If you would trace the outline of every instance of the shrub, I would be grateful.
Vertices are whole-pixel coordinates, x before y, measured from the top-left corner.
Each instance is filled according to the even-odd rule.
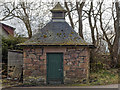
[[[5,71],[1,73],[4,75],[7,75],[7,68],[8,54],[8,49],[13,50],[22,50],[22,48],[21,47],[17,47],[16,44],[24,42],[26,39],[22,37],[19,36],[15,37],[9,36],[9,38],[2,37],[2,63],[4,63],[2,66],[2,70]]]
[[[90,56],[93,58],[90,58],[90,71],[92,72],[96,72],[96,71],[104,69],[104,70],[109,69],[110,69],[110,56],[106,54],[98,53],[91,53],[94,54]]]
[[[2,60],[7,60],[8,49],[13,50],[22,50],[22,48],[21,47],[17,47],[16,44],[24,42],[26,39],[22,37],[19,36],[15,37],[9,36],[9,38],[2,37]]]

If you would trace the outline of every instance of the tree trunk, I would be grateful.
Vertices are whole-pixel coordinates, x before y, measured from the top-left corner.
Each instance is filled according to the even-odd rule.
[[[28,35],[30,39],[32,36],[32,31],[30,23],[29,16],[26,10],[25,2],[23,2],[22,1],[21,6],[24,12],[25,16],[25,18],[23,18],[23,20],[28,31]]]
[[[91,2],[90,9],[88,14],[88,18],[90,27],[92,39],[92,44],[95,45],[95,43],[96,45],[94,32],[95,26],[93,28],[92,21],[92,17],[91,13],[93,9],[93,2]],[[95,23],[96,23],[96,22],[95,21]]]
[[[115,68],[116,66],[116,61],[114,60],[114,56],[113,47],[111,47],[109,48],[110,54],[111,64],[110,62],[111,65],[110,66],[111,68]]]
[[[79,19],[79,34],[83,39],[83,30],[82,17],[82,10],[80,10]]]
[[[27,21],[23,23],[25,24],[27,31],[28,29],[28,35],[30,39],[32,36],[32,31],[31,26],[29,22],[30,21]]]
[[[74,29],[74,25],[71,15],[67,2],[65,1],[64,3],[68,13],[68,15],[70,22],[72,28]]]
[[[120,21],[119,23],[120,19],[120,3],[118,2],[116,2],[115,5],[116,9],[116,13],[117,19],[115,22],[116,22],[115,27],[115,32],[116,36],[114,42],[114,60],[116,60],[116,63],[119,64],[118,62],[120,62],[119,59],[120,59],[119,56],[119,50],[120,44],[119,43],[120,39],[119,41],[120,37]]]
[[[85,3],[85,0],[83,3],[82,1],[79,5],[79,2],[76,2],[76,7],[78,15],[79,30],[77,31],[79,31],[79,35],[84,39],[83,34],[83,30],[82,17],[82,13],[83,7]]]

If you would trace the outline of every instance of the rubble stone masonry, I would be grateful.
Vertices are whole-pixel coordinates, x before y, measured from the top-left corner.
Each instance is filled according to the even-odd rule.
[[[57,53],[62,52],[64,56],[63,57],[63,65],[64,69],[63,67],[64,77],[64,83],[75,83],[79,82],[84,79],[86,79],[88,78],[89,70],[89,48],[85,47],[25,47],[23,51],[24,57],[23,62],[24,60],[23,65],[23,77],[24,83],[33,83],[42,84],[46,84],[47,68],[46,52],[47,54],[49,52],[54,53],[52,52]]]

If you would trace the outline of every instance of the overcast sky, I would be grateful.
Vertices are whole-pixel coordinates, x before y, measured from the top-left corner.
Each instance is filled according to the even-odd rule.
[[[8,25],[12,26],[16,28],[15,32],[20,33],[18,34],[22,34],[26,36],[27,36],[27,31],[24,25],[20,20],[16,19],[13,19],[8,21],[4,21],[2,22]],[[90,35],[89,25],[87,20],[83,22],[83,26],[84,34],[87,36],[85,37],[89,37]],[[109,7],[110,3],[111,5],[113,0],[104,0],[104,1],[106,5],[103,7],[106,7],[104,8]],[[58,2],[58,1],[62,3],[63,3],[63,0],[40,0],[38,1],[46,2],[50,1],[49,2],[55,1],[53,2]],[[109,17],[109,13],[105,13],[107,14],[103,16],[107,19]],[[2,2],[6,2],[11,1],[11,2],[14,0],[2,0]],[[69,24],[69,20],[68,17],[66,17],[66,20]],[[67,0],[65,1],[70,1],[74,2],[77,0]],[[93,0],[95,2],[100,1],[102,0]],[[27,0],[29,2],[31,2],[35,0]],[[90,37],[88,41],[91,41]],[[15,0],[16,2],[20,0],[16,0]],[[49,20],[50,20],[50,18],[46,18]],[[77,29],[76,30],[75,28],[76,32],[78,32]],[[37,0],[36,0],[37,3],[38,0]],[[0,18],[2,17],[1,15]],[[88,38],[85,39],[87,40]],[[22,2],[23,0],[21,0]],[[25,0],[24,0],[25,1],[27,1]],[[52,7],[51,8],[52,10]]]

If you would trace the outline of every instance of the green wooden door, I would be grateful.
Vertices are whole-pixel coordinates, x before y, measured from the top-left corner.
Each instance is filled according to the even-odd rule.
[[[48,53],[47,56],[47,83],[50,84],[58,84],[63,83],[63,54],[61,53]]]

